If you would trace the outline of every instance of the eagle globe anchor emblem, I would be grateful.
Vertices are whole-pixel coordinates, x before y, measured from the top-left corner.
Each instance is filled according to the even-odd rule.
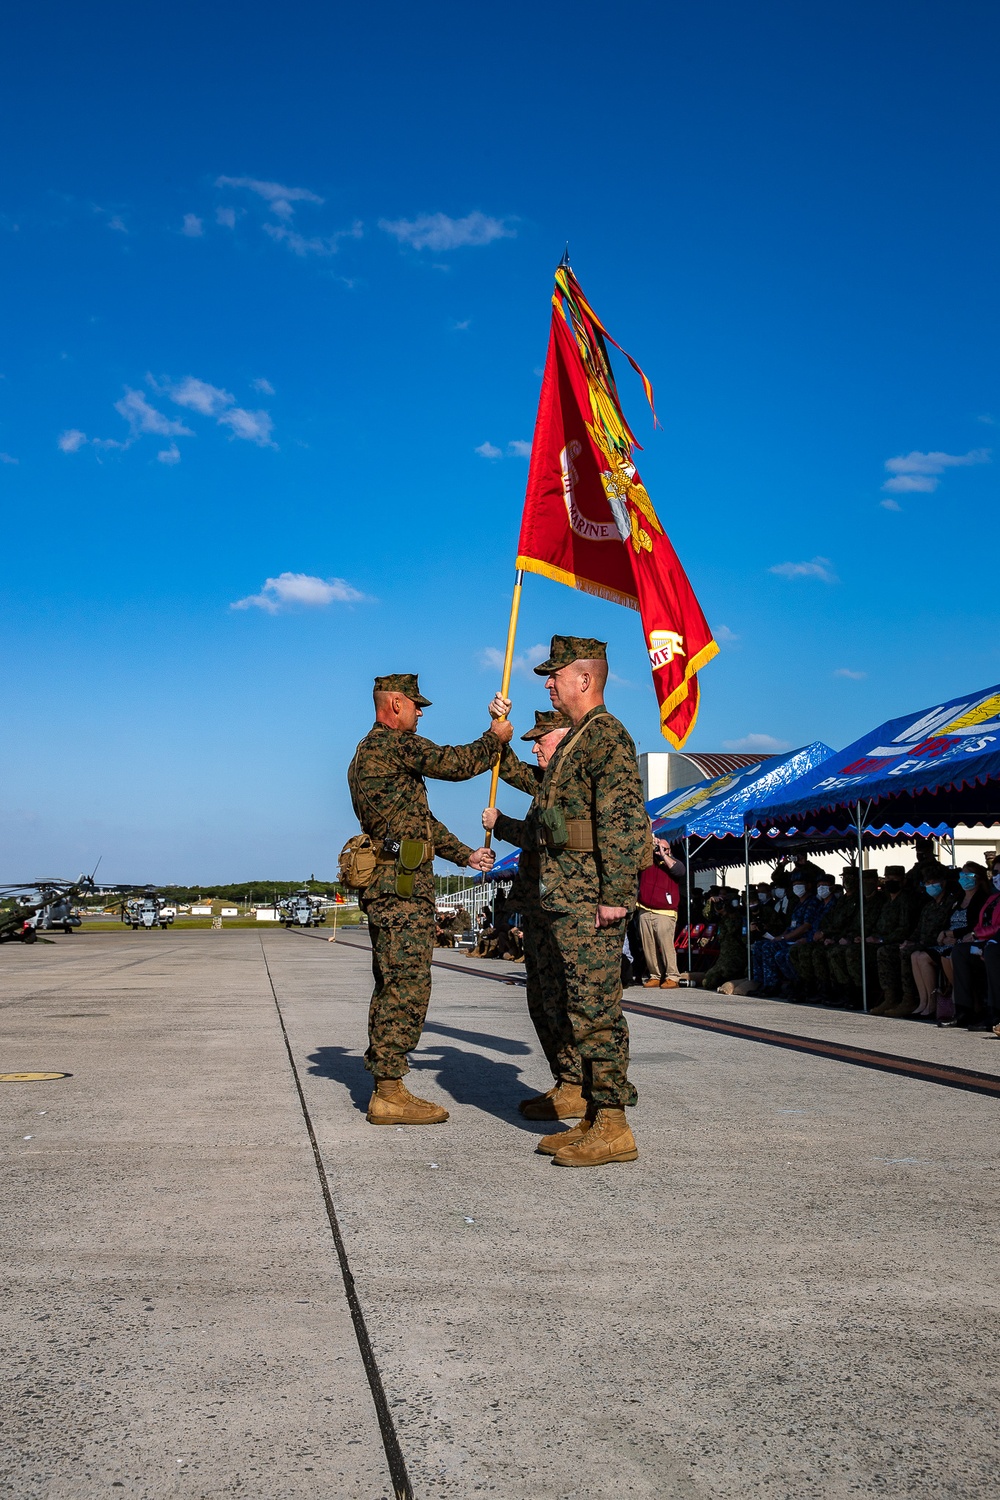
[[[652,539],[640,520],[640,515],[645,518],[653,529],[662,535],[663,531],[647,491],[637,478],[635,465],[610,449],[609,445],[600,430],[588,424],[589,434],[612,467],[601,472],[601,481],[612,512],[619,535],[623,543],[631,542],[635,552],[652,552]]]

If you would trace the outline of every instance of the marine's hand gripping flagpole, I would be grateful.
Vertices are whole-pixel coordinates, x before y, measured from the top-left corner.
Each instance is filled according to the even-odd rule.
[[[507,636],[500,694],[503,698],[508,698],[513,661],[518,617],[523,579],[523,569],[518,569],[515,574],[515,578]],[[492,769],[489,808],[495,809],[499,777],[499,759]],[[490,848],[492,841],[492,830],[486,830],[483,847]]]

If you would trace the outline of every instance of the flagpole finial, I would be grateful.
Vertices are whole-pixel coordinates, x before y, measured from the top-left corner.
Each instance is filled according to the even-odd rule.
[[[567,240],[563,256],[560,262],[560,266],[568,269],[570,268],[569,245]]]

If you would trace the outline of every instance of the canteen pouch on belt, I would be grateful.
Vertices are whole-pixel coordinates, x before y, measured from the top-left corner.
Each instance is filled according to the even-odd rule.
[[[563,811],[558,807],[549,807],[541,811],[540,820],[546,845],[552,851],[558,853],[563,851],[569,843],[569,833]]]
[[[414,889],[415,875],[427,856],[427,846],[423,840],[403,839],[400,843],[399,852],[397,856],[397,869],[395,889],[397,895],[406,898],[412,897]]]

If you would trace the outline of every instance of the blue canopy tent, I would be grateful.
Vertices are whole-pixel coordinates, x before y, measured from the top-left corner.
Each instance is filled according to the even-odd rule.
[[[838,753],[776,801],[747,812],[746,827],[769,836],[804,834],[808,837],[824,837],[854,831],[860,855],[865,828],[885,835],[950,834],[955,823],[990,823],[1000,820],[1000,689],[1000,684],[887,722]],[[862,997],[867,1011],[866,965],[862,964]],[[861,941],[865,941],[863,891],[861,898]]]
[[[744,824],[747,811],[774,797],[788,793],[835,752],[820,741],[788,754],[741,768],[717,779],[700,782],[646,803],[655,835],[672,843],[683,839],[686,871],[687,927],[691,928],[691,858],[701,855],[704,863],[719,863],[725,840],[739,840],[743,847],[746,881],[748,968],[749,973],[749,833]],[[692,851],[692,839],[699,841]]]

